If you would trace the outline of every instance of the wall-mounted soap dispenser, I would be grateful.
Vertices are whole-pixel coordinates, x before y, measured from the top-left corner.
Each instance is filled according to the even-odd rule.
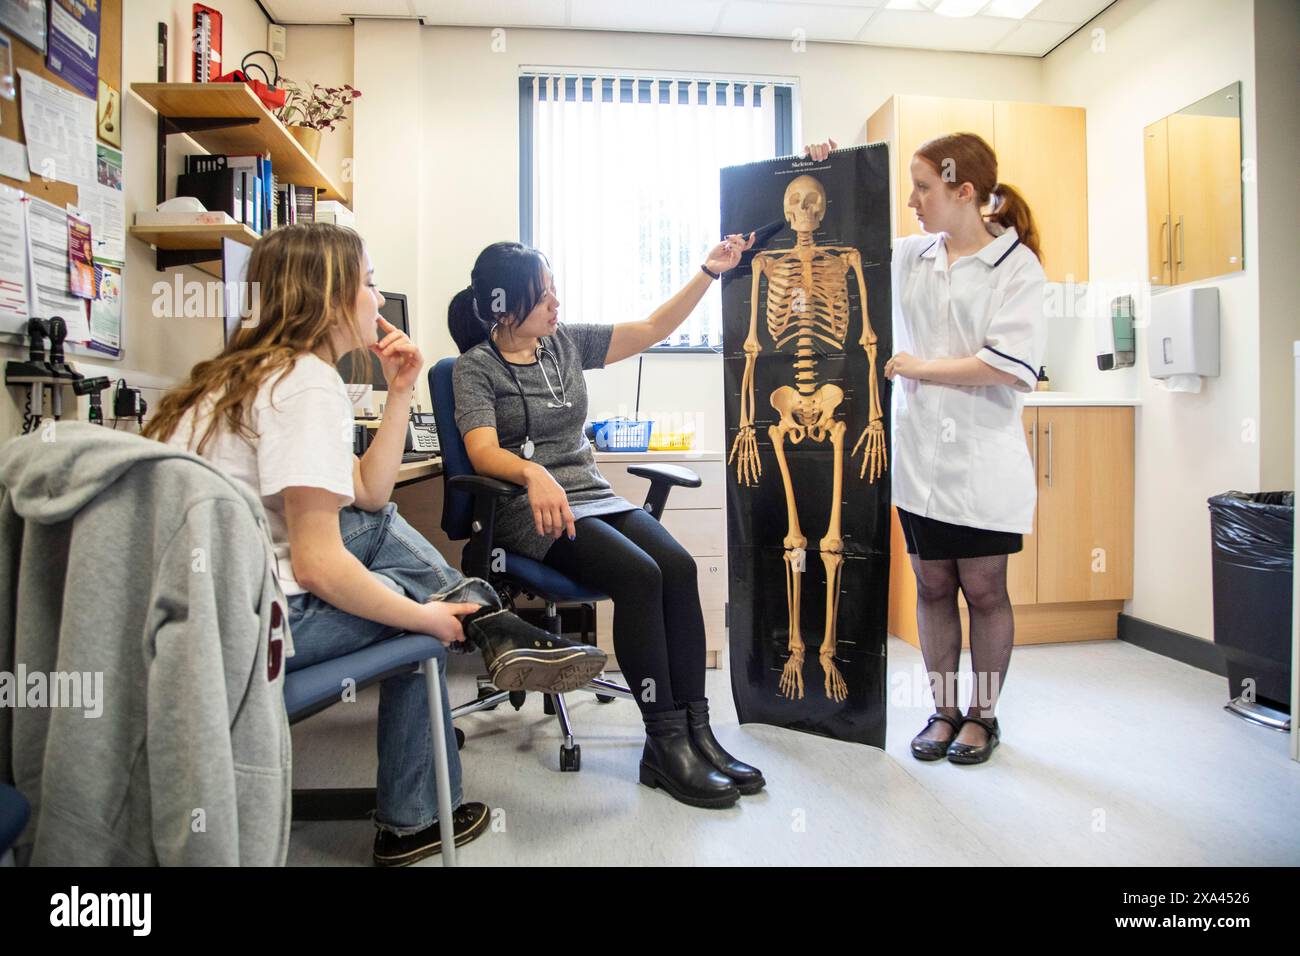
[[[1219,298],[1216,286],[1171,290],[1152,297],[1147,349],[1149,374],[1172,389],[1198,391],[1201,377],[1219,375],[1220,363]]]
[[[1135,360],[1134,304],[1132,296],[1126,295],[1111,300],[1109,314],[1097,316],[1095,325],[1098,369],[1102,371],[1134,366]]]

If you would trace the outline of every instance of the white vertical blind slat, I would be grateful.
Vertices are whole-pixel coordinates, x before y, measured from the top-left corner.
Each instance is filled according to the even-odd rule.
[[[566,321],[615,322],[644,318],[693,276],[705,254],[718,238],[719,168],[775,156],[775,95],[771,83],[727,81],[727,105],[719,105],[719,82],[637,75],[591,76],[591,101],[583,101],[583,76],[576,76],[574,100],[567,100],[567,77],[554,73],[533,78],[533,238],[552,263]],[[714,288],[668,343],[721,347],[720,293]],[[604,80],[612,80],[612,97],[605,102]],[[622,100],[625,81],[631,86],[630,103]],[[641,87],[648,81],[648,102],[641,102]]]

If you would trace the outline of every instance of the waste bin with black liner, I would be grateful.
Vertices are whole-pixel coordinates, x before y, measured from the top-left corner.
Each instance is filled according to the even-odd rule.
[[[1211,521],[1214,642],[1223,649],[1229,680],[1230,711],[1247,719],[1276,729],[1289,730],[1291,649],[1294,558],[1294,491],[1248,493],[1231,491],[1208,499]]]

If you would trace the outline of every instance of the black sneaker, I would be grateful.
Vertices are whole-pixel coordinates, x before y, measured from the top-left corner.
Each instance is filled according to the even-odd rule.
[[[377,831],[373,851],[374,863],[378,866],[391,867],[408,865],[442,851],[442,838],[439,821],[424,829],[407,835],[398,835],[383,829]],[[461,803],[452,813],[455,846],[459,847],[477,838],[487,831],[490,815],[488,805],[476,803]]]
[[[465,617],[462,622],[465,634],[482,652],[492,683],[501,690],[552,693],[566,693],[582,687],[602,672],[606,663],[606,653],[596,647],[574,642],[530,624],[508,610],[485,608]]]

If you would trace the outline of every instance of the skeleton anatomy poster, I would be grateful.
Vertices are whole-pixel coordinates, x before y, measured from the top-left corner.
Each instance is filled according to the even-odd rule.
[[[882,369],[891,352],[890,227],[887,148],[879,144],[835,151],[825,162],[787,158],[721,170],[721,233],[759,232],[754,249],[723,279],[724,373],[728,463],[729,635],[733,689],[740,721],[766,723],[884,747],[889,513],[888,385]]]

